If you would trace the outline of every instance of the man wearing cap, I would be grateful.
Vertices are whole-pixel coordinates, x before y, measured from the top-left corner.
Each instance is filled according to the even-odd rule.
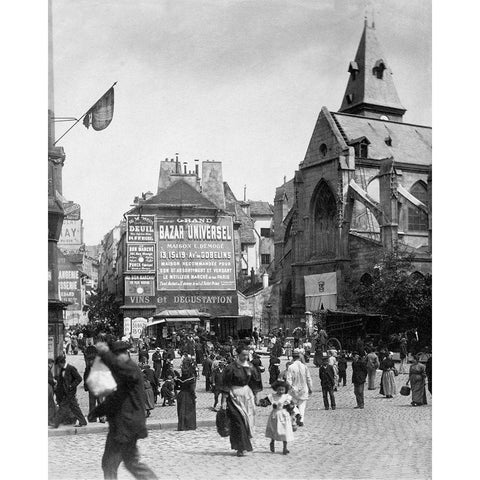
[[[302,361],[299,349],[295,349],[292,354],[292,363],[289,367],[286,373],[286,380],[292,387],[290,392],[297,404],[300,412],[300,420],[298,423],[299,426],[303,426],[306,406],[306,402],[312,392],[312,379],[308,368]]]
[[[98,353],[102,360],[110,369],[117,384],[117,390],[109,395],[103,403],[98,406],[89,414],[89,418],[106,415],[109,423],[109,430],[106,441],[104,454],[102,460],[102,467],[105,479],[117,479],[117,473],[119,465],[123,461],[128,471],[137,479],[158,479],[153,471],[145,464],[139,461],[139,455],[136,443],[138,439],[147,438],[145,403],[145,390],[142,372],[130,357],[127,343],[122,341],[115,341],[110,349],[106,343],[100,342],[96,345]]]

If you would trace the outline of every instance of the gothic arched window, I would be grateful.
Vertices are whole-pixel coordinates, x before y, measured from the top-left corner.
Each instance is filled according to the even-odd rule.
[[[336,223],[337,211],[337,206],[335,196],[325,181],[321,180],[316,190],[313,201],[313,250],[314,254],[318,256],[329,257],[335,256],[335,248],[337,233]]]
[[[422,210],[411,204],[408,208],[408,229],[411,231],[428,231],[428,215]],[[424,182],[419,181],[414,184],[410,190],[410,193],[419,200],[426,205],[428,204],[428,195],[427,188]]]

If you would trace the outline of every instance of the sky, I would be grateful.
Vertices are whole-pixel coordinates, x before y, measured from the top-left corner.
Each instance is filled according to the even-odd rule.
[[[81,122],[57,144],[65,149],[66,159],[63,171],[63,196],[81,205],[84,224],[84,239],[87,245],[99,244],[103,236],[120,221],[135,197],[149,190],[156,194],[160,161],[176,154],[192,168],[194,159],[223,161],[223,177],[240,200],[246,184],[248,199],[273,202],[275,188],[291,177],[304,157],[321,106],[337,112],[348,80],[348,64],[354,58],[363,28],[366,0],[53,0],[53,50],[55,117],[81,117],[116,80],[114,117],[109,127],[99,132],[85,129]],[[390,67],[401,102],[408,109],[403,121],[431,126],[431,3],[427,0],[369,0],[368,16],[374,15],[377,36]],[[68,123],[56,123],[56,139],[69,127]]]

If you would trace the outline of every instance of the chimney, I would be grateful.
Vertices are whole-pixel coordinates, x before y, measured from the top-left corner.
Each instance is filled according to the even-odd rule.
[[[194,160],[195,164],[195,173],[198,178],[199,175],[199,163],[198,165],[199,160],[197,159]]]
[[[187,162],[183,162],[184,172],[182,173],[187,174]]]
[[[217,161],[207,161],[202,161],[202,194],[220,209],[225,209],[225,200],[222,170],[222,163]]]
[[[177,152],[175,155],[176,172],[177,173],[181,173],[180,164],[179,166],[179,161],[178,157],[179,155]]]
[[[164,158],[166,159],[160,162],[159,176],[158,180],[157,195],[161,191],[168,187],[172,182],[171,176],[176,173],[176,164],[173,159]]]
[[[269,277],[267,272],[265,272],[262,276],[262,285],[264,289],[268,287],[269,285]]]
[[[246,202],[246,190],[247,188],[245,183],[244,188],[244,196],[243,201]]]

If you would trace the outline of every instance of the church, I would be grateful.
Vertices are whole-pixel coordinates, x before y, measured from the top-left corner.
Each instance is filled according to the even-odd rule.
[[[354,61],[349,62],[347,86],[338,112],[324,106],[320,111],[304,157],[292,178],[276,189],[274,211],[275,279],[280,283],[281,313],[302,315],[306,312],[341,311],[346,303],[347,290],[352,282],[368,282],[372,266],[388,250],[396,247],[414,254],[414,275],[424,275],[431,272],[431,207],[432,127],[403,122],[403,117],[406,111],[396,91],[390,66],[376,37],[375,25],[366,21]]]

